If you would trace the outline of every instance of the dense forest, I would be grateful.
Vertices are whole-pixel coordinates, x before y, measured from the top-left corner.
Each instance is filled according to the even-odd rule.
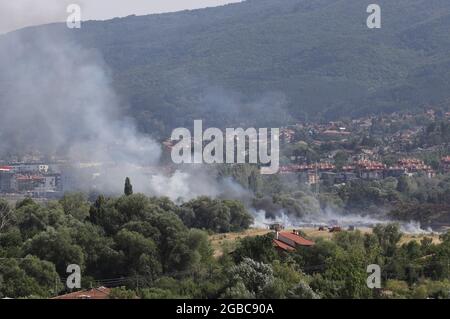
[[[58,202],[39,204],[29,199],[19,202],[12,209],[5,201],[0,201],[0,296],[23,297],[32,295],[46,297],[57,294],[62,287],[59,283],[55,288],[55,279],[67,277],[66,268],[70,263],[82,266],[84,276],[83,281],[87,286],[104,278],[142,278],[142,285],[153,283],[156,279],[172,274],[189,274],[198,268],[205,267],[211,262],[211,252],[207,235],[203,230],[214,232],[240,231],[250,226],[252,219],[240,202],[213,200],[204,197],[178,206],[166,198],[148,198],[142,195],[131,195],[118,198],[106,198],[100,195],[94,203],[88,203],[82,194],[68,194]]]
[[[200,198],[179,206],[165,198],[149,198],[138,194],[112,198],[99,197],[93,202],[89,202],[80,194],[68,194],[60,201],[41,204],[26,199],[11,207],[7,202],[0,201],[0,297],[30,298],[55,296],[65,291],[66,267],[70,264],[80,265],[82,270],[82,286],[86,288],[104,285],[114,288],[110,298],[355,298],[449,298],[449,283],[450,235],[441,235],[441,242],[437,244],[426,238],[419,243],[415,241],[400,245],[402,236],[397,224],[379,225],[370,234],[357,231],[336,233],[331,240],[317,240],[315,247],[301,247],[290,253],[276,251],[272,243],[272,234],[241,239],[236,248],[215,258],[207,234],[247,229],[252,221],[251,216],[239,202]],[[371,264],[379,264],[383,270],[383,289],[368,289],[366,267]]]
[[[416,108],[428,104],[437,103],[449,98],[449,59],[450,3],[445,0],[381,0],[377,2],[382,7],[382,29],[371,30],[366,27],[368,1],[350,0],[250,0],[221,7],[156,15],[134,16],[106,21],[85,22],[80,30],[69,30],[62,24],[27,29],[0,37],[0,47],[8,49],[9,41],[15,37],[23,38],[31,51],[40,31],[56,39],[62,34],[88,49],[98,50],[111,72],[113,85],[123,100],[123,112],[136,118],[142,131],[165,136],[175,127],[190,127],[193,119],[204,119],[208,126],[229,126],[244,125],[265,127],[273,125],[284,125],[298,119],[332,119],[344,115],[358,115]]]

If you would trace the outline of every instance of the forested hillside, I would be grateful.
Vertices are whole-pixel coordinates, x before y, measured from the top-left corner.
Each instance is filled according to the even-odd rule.
[[[140,128],[149,132],[167,132],[176,126],[192,124],[193,119],[203,118],[211,125],[276,125],[303,118],[333,118],[344,115],[356,115],[419,107],[429,103],[438,103],[450,97],[450,2],[446,0],[378,0],[382,10],[382,29],[370,30],[366,25],[368,1],[354,0],[251,0],[222,7],[166,14],[130,17],[100,22],[87,22],[77,31],[67,29],[63,23],[19,32],[33,37],[34,32],[47,30],[64,32],[88,48],[98,49],[112,72],[114,87],[123,99],[124,110],[138,119]]]

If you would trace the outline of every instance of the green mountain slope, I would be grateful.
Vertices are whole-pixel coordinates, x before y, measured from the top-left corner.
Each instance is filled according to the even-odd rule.
[[[99,50],[112,71],[114,86],[126,103],[125,111],[137,118],[142,129],[166,132],[177,126],[192,124],[192,120],[202,118],[210,125],[276,125],[301,118],[333,118],[344,115],[357,115],[414,108],[430,103],[437,103],[450,97],[450,0],[379,0],[382,10],[382,29],[372,31],[366,27],[366,8],[373,0],[249,0],[242,3],[215,8],[139,17],[134,16],[102,22],[87,22],[79,31],[63,30],[86,47]],[[30,34],[46,29],[61,29],[61,25],[53,25],[43,28],[22,30]]]

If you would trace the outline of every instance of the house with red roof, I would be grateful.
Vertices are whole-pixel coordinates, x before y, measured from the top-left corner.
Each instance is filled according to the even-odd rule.
[[[274,245],[277,249],[288,252],[293,251],[298,247],[312,247],[315,243],[303,237],[296,231],[290,232],[276,232],[276,236],[273,240]]]
[[[109,295],[112,289],[104,287],[100,287],[98,288],[94,288],[90,290],[84,290],[70,293],[52,298],[53,299],[64,299],[68,300],[85,299],[109,299]]]

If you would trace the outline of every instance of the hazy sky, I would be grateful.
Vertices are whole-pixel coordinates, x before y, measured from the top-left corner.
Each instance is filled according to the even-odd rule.
[[[4,33],[13,30],[28,26],[60,21],[66,21],[68,15],[66,11],[68,4],[79,4],[82,9],[82,20],[90,20],[95,19],[100,20],[125,16],[133,14],[140,15],[152,13],[157,13],[216,6],[235,2],[239,2],[242,0],[0,0],[0,33]]]

